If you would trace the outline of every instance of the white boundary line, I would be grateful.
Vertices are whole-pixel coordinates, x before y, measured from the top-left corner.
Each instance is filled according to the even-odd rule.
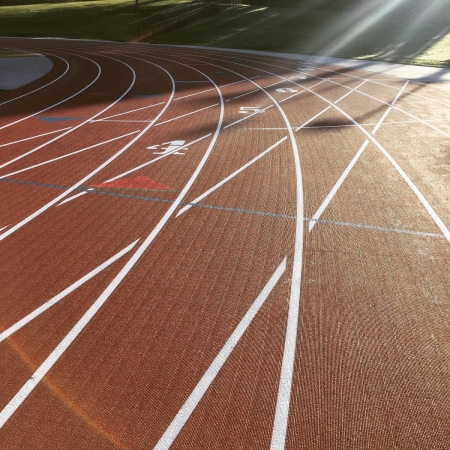
[[[94,61],[88,58],[78,55],[81,58],[85,59],[93,63],[97,66],[98,70],[97,76],[87,85],[83,88],[72,95],[46,108],[32,114],[24,117],[8,124],[0,126],[0,130],[4,129],[11,126],[23,121],[40,114],[53,108],[77,96],[83,92],[91,86],[97,81],[101,74],[101,69],[99,65]]]
[[[392,157],[370,133],[366,130],[348,114],[330,101],[306,87],[291,80],[264,70],[243,64],[238,64],[245,67],[268,73],[270,75],[277,76],[291,82],[293,84],[309,91],[333,107],[358,127],[377,147],[386,157],[391,163],[408,185],[417,197],[441,231],[450,244],[450,232],[444,223],[440,218],[420,191]],[[442,134],[447,134],[442,131],[420,119],[386,102],[364,94],[365,95],[372,98],[377,101],[397,109],[438,131]],[[334,84],[352,89],[338,83],[334,83]],[[274,67],[284,68],[283,67],[274,65]],[[216,58],[206,57],[209,59],[218,59]],[[363,93],[359,91],[355,91],[361,94]],[[315,77],[320,79],[322,77]]]
[[[215,144],[222,125],[224,106],[223,98],[219,88],[208,76],[196,69],[192,68],[206,77],[215,86],[220,98],[220,115],[217,127],[212,140],[208,148],[193,174],[177,198],[155,227],[150,234],[139,247],[122,269],[88,310],[34,373],[31,377],[0,413],[0,429],[29,395],[91,320],[138,261],[157,236],[177,208],[192,185],[195,181],[207,160]],[[174,95],[175,83],[170,73],[173,88],[171,97],[165,108],[169,105]],[[157,65],[148,61],[131,56],[132,58]],[[177,63],[188,67],[190,67],[181,63]]]
[[[72,156],[96,147],[103,145],[137,133],[141,130],[138,130],[127,134],[99,143],[84,148],[52,159],[21,169],[20,170],[3,175],[0,176],[0,179],[9,177],[14,175],[20,173],[51,163],[55,161],[63,159],[67,157]]]
[[[66,75],[69,70],[70,66],[70,65],[65,59],[50,53],[46,53],[65,62],[66,64],[66,70],[58,77],[52,81],[34,90],[19,96],[7,101],[0,103],[0,106],[6,104],[24,97],[42,89],[56,82],[64,76]],[[12,50],[16,50],[18,49],[14,49],[10,48]],[[6,47],[1,47],[4,48]]]
[[[303,188],[299,152],[293,131],[289,121],[284,111],[279,104],[265,89],[246,77],[232,70],[212,63],[207,64],[226,70],[248,80],[263,91],[270,98],[281,114],[287,127],[292,146],[296,181],[296,219],[291,284],[285,341],[277,401],[271,445],[271,450],[284,449],[288,419],[295,356],[298,320],[299,314],[303,248],[304,220]],[[238,64],[244,67],[249,67],[242,64]],[[282,78],[278,75],[270,74]],[[293,84],[302,87],[296,83]]]
[[[212,383],[234,349],[246,331],[285,271],[287,257],[282,262],[278,267],[262,290],[221,349],[197,384],[154,448],[154,450],[168,450]]]
[[[344,181],[350,172],[369,143],[369,140],[366,140],[361,147],[343,173],[331,190],[316,212],[310,220],[309,225],[309,232],[311,232],[313,228],[321,216]]]
[[[13,325],[8,328],[0,334],[0,342],[1,342],[23,327],[41,314],[46,311],[57,303],[71,293],[101,272],[123,256],[132,250],[139,240],[138,239],[97,267],[58,294],[24,317]]]
[[[45,133],[30,137],[26,138],[0,145],[0,148],[29,140],[30,140],[44,136],[51,134],[57,133],[58,132],[67,130],[73,128],[71,127],[68,127],[61,129]]]
[[[112,178],[107,180],[106,183],[114,181],[123,177],[124,176],[129,174],[149,165],[162,159],[174,153],[184,149],[202,140],[211,136],[211,133],[208,134],[202,137],[184,145],[170,152],[168,152],[152,160],[142,164],[134,168],[120,174]]]
[[[0,165],[0,169],[24,157],[29,155],[56,141],[70,133],[78,129],[89,122],[96,117],[97,117],[116,104],[127,94],[133,85],[135,81],[135,75],[133,70],[133,79],[132,83],[125,93],[112,103],[101,111],[97,113],[93,116],[81,123],[73,127],[67,131],[45,143],[17,157],[7,162]],[[131,69],[128,65],[118,60],[117,61],[127,66]],[[107,56],[104,57],[115,60],[115,59]],[[98,64],[93,61],[97,66]],[[100,72],[101,70],[99,65]]]
[[[211,105],[197,110],[192,112],[181,115],[171,119],[166,120],[157,124],[156,126],[159,126],[172,121],[177,120],[184,117],[197,113],[216,106],[219,106],[219,102],[215,104]]]
[[[255,162],[264,156],[272,150],[277,147],[288,138],[286,136],[264,151],[244,165],[224,179],[220,182],[215,185],[204,193],[192,201],[187,205],[180,209],[176,216],[177,217],[189,209],[195,204],[219,188],[240,173],[250,166]]]
[[[4,239],[41,214],[54,205],[58,203],[79,187],[126,151],[130,147],[151,128],[154,122],[152,122],[134,138],[120,150],[93,171],[76,183],[70,188],[52,200],[14,226],[10,228],[5,232],[0,235],[0,241]],[[136,79],[136,74],[132,67],[121,61],[111,57],[105,56],[106,57],[120,62],[131,69],[133,76],[133,80],[128,88],[115,102],[108,106],[105,110],[111,107],[122,99],[130,91],[134,84]],[[175,90],[175,83],[171,75],[163,68],[153,63],[147,61],[147,62],[160,68],[168,74],[172,81],[172,92],[170,98],[155,120],[156,121],[166,110],[170,104],[173,98]],[[104,110],[98,113],[97,115],[101,114]]]
[[[350,163],[345,170],[323,202],[318,209],[311,219],[309,223],[309,232],[311,232],[315,225],[338,190],[362,154],[370,141],[366,140]],[[384,121],[392,108],[390,106],[383,115],[373,130],[371,135],[375,135],[377,131]],[[392,103],[395,104],[408,83],[408,80],[401,91],[397,95]]]
[[[104,121],[104,120],[119,116],[129,114],[133,112],[139,111],[144,109],[148,109],[153,107],[158,106],[165,103],[166,102],[161,102],[156,104],[150,105],[132,110],[120,113],[102,118],[91,121],[94,122]]]
[[[82,196],[88,193],[88,191],[83,191],[79,193],[67,198],[61,202],[57,205],[56,206],[58,207],[73,200]]]

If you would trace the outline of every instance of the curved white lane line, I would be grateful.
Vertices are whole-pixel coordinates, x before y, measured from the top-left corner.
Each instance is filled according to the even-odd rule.
[[[72,156],[86,151],[90,149],[98,147],[134,134],[138,133],[140,130],[132,132],[95,144],[73,152],[68,153],[58,157],[50,159],[34,165],[12,172],[1,176],[0,179],[3,179],[38,167]]]
[[[243,64],[234,62],[234,64],[264,72],[276,77],[282,78],[286,81],[304,89],[321,99],[334,108],[346,117],[366,135],[368,139],[374,143],[380,151],[384,154],[408,185],[417,197],[441,231],[450,244],[450,232],[444,223],[420,191],[394,159],[373,136],[349,115],[335,104],[328,100],[324,97],[308,88],[280,75],[274,74],[268,71]],[[373,97],[376,100],[390,107],[398,109],[396,106],[377,99]],[[442,134],[447,134],[437,128],[435,129]],[[411,116],[420,121],[422,121],[416,117],[412,115]],[[432,124],[428,124],[430,127],[435,128]],[[217,59],[215,58],[205,57],[209,59]],[[400,110],[406,114],[411,115],[404,111]],[[355,92],[362,93],[356,90]],[[320,79],[322,77],[315,77]],[[339,85],[344,87],[344,85]]]
[[[34,139],[52,134],[53,134],[67,130],[73,127],[64,127],[66,128],[55,130],[50,132],[44,133],[26,138],[21,139],[16,141],[11,142],[0,145],[0,148],[3,147],[20,143],[25,141]]]
[[[234,349],[250,325],[256,315],[274,288],[285,271],[287,258],[285,257],[271,277],[223,346],[189,396],[156,445],[153,450],[168,450],[201,400]]]
[[[224,104],[222,95],[217,85],[205,74],[203,74],[215,87],[220,97],[221,111],[217,127],[212,140],[208,148],[193,174],[177,198],[152,231],[117,275],[87,311],[23,386],[4,408],[0,413],[0,429],[4,425],[19,407],[77,337],[103,305],[134,266],[156,237],[173,214],[196,179],[207,160],[215,144],[220,131],[223,118]],[[171,75],[169,74],[173,84],[173,88],[171,101],[174,95],[175,84]],[[198,69],[192,68],[194,70],[202,74]],[[140,59],[143,61],[152,64],[151,62]],[[188,67],[186,64],[178,63]],[[139,58],[130,57],[139,60]]]
[[[254,163],[277,147],[288,138],[284,137],[264,151],[232,173],[218,183],[196,198],[190,202],[185,206],[179,210],[176,216],[177,217],[179,216],[196,204],[201,200],[225,184],[237,175],[249,167]]]
[[[429,122],[418,117],[408,112],[403,109],[398,107],[393,103],[388,103],[369,94],[356,90],[356,92],[374,100],[387,106],[389,106],[405,114],[426,126],[431,128],[439,133],[444,136],[450,138],[450,134],[447,133],[437,127],[436,127]],[[331,79],[327,79],[311,74],[307,74],[314,78],[320,79],[339,86],[343,87],[347,89],[351,89],[351,88],[342,84],[336,82]],[[404,88],[397,88],[390,86],[386,85],[386,87],[398,90],[400,94],[404,92],[408,94],[413,94],[412,92],[404,90]],[[261,63],[274,67],[290,70],[294,70],[291,68],[268,63]],[[372,80],[359,77],[353,76],[346,74],[346,76],[356,79],[363,80],[369,82]],[[316,70],[321,70],[334,73],[341,73],[324,69],[320,68]],[[305,87],[302,85],[297,85],[298,86]],[[443,104],[446,106],[450,106],[447,104]],[[293,73],[296,73],[295,69]]]
[[[294,60],[277,60],[270,57],[265,57],[257,55],[248,55],[247,61],[251,61],[257,63],[261,63],[274,66],[267,61],[286,64],[298,67],[299,64],[312,64],[300,59],[296,61]],[[317,70],[321,70],[330,73],[335,73],[344,77],[356,79],[365,80],[371,83],[396,90],[400,91],[403,89],[386,84],[370,78],[367,79],[346,73],[335,71],[322,67],[318,67]],[[450,104],[410,91],[404,91],[411,95],[420,97],[426,100],[440,104],[450,108]],[[436,86],[418,81],[414,80],[407,80],[411,83],[421,84],[429,88],[443,90]],[[388,76],[399,81],[405,81],[405,78],[393,75],[381,74],[378,75]],[[352,70],[356,70],[368,72],[367,69],[356,67]],[[335,63],[325,63],[328,66],[339,65]],[[234,58],[231,53],[227,54]],[[291,67],[285,69],[292,70]],[[442,92],[449,93],[446,90]],[[216,54],[221,52],[215,51]],[[345,69],[347,67],[341,66]]]
[[[80,56],[80,57],[88,60],[93,63],[97,66],[98,70],[97,76],[86,86],[74,94],[50,106],[32,114],[24,117],[8,124],[0,126],[0,130],[1,130],[16,124],[47,111],[77,96],[83,92],[91,86],[97,81],[101,74],[101,69],[99,65],[94,61],[86,57]]]
[[[40,90],[56,82],[64,76],[66,75],[69,70],[70,66],[70,65],[65,59],[55,55],[48,53],[48,55],[50,55],[59,59],[60,59],[66,63],[66,70],[58,77],[52,81],[40,87],[22,95],[16,97],[7,101],[0,103],[0,106],[14,101],[24,97]],[[9,48],[12,50],[16,50],[18,49]],[[1,48],[5,48],[7,47],[3,47]]]
[[[288,420],[295,355],[300,302],[304,225],[303,221],[304,213],[303,187],[299,152],[293,131],[288,118],[279,104],[271,94],[254,81],[226,67],[210,63],[204,63],[222,69],[235,74],[247,80],[264,92],[277,108],[284,120],[291,142],[293,152],[296,181],[296,219],[292,275],[285,341],[274,422],[271,445],[271,450],[284,448]],[[181,59],[185,57],[178,55]],[[192,58],[186,58],[194,61]]]
[[[87,274],[55,296],[43,304],[9,327],[4,331],[0,333],[0,343],[4,340],[33,320],[41,314],[46,311],[64,298],[101,272],[123,256],[132,250],[139,240],[138,239],[117,253]]]
[[[153,63],[147,62],[160,68],[168,74],[172,82],[172,93],[166,105],[158,115],[154,122],[151,123],[124,147],[86,176],[54,199],[30,215],[14,226],[10,228],[5,232],[0,235],[0,241],[4,239],[41,214],[54,205],[58,203],[72,192],[113,161],[123,153],[151,128],[156,121],[166,110],[170,104],[173,98],[175,90],[175,83],[171,75],[163,68]],[[99,115],[120,101],[124,97],[125,97],[135,84],[136,78],[135,72],[131,66],[120,60],[107,56],[103,56],[105,57],[119,62],[127,66],[131,70],[133,77],[131,84],[123,94],[115,101],[95,116]],[[68,131],[70,132],[74,130],[73,129]]]

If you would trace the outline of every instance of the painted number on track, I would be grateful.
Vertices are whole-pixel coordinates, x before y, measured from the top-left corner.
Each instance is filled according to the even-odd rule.
[[[280,88],[276,89],[277,92],[286,93],[293,93],[298,92],[298,90],[290,88]]]
[[[147,149],[152,150],[160,149],[164,151],[160,152],[154,152],[153,154],[157,155],[170,154],[183,155],[185,154],[179,151],[180,150],[189,150],[184,145],[186,141],[184,140],[175,140],[159,145],[155,145],[148,147],[147,148]],[[161,146],[167,145],[167,147],[163,147]]]
[[[240,109],[239,113],[242,114],[249,114],[264,113],[265,111],[259,107],[240,107]]]

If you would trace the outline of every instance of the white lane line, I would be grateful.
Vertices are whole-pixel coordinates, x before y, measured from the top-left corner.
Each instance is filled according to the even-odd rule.
[[[90,123],[106,122],[125,123],[150,123],[154,121],[155,120],[135,120],[117,119],[118,120],[110,119],[104,119],[100,120],[91,120]]]
[[[44,136],[51,134],[57,133],[58,132],[67,130],[73,128],[71,127],[67,127],[62,129],[61,129],[45,133],[22,139],[4,144],[2,144],[1,143],[0,148],[29,140],[30,140]]]
[[[236,124],[248,119],[253,116],[257,114],[259,114],[262,112],[255,112],[255,113],[248,115],[224,127],[224,129],[226,129]],[[270,108],[274,106],[273,104],[267,107],[262,109],[263,112]]]
[[[116,114],[95,120],[91,122],[93,122],[104,121],[102,120],[109,119],[115,117],[117,117],[123,115],[130,114],[130,113],[142,110],[151,108],[165,103],[166,102],[162,102],[155,104],[146,106],[128,111]]]
[[[121,178],[124,176],[129,174],[149,165],[166,157],[174,153],[184,149],[198,142],[211,136],[211,133],[210,133],[206,135],[189,143],[188,143],[181,147],[178,147],[172,151],[165,153],[162,155],[152,160],[142,164],[134,168],[120,174],[106,181],[107,182],[111,182]]]
[[[66,75],[69,70],[70,65],[65,59],[60,57],[53,54],[48,53],[48,55],[50,55],[63,61],[66,63],[66,68],[64,72],[58,77],[52,81],[40,87],[29,92],[19,96],[7,101],[0,103],[0,106],[6,104],[24,97],[40,90],[56,82],[64,76]],[[9,48],[12,50],[17,50],[15,49]],[[1,47],[4,48],[6,47]]]
[[[288,118],[278,102],[262,87],[240,74],[229,69],[215,64],[209,63],[211,65],[228,71],[246,79],[265,92],[280,113],[287,127],[292,146],[294,162],[296,183],[296,217],[291,284],[285,341],[274,422],[271,445],[271,450],[284,449],[289,412],[289,409],[294,366],[298,322],[299,314],[303,248],[304,216],[303,186],[299,153],[296,140]],[[296,86],[305,87],[295,83]],[[252,69],[261,70],[256,68]]]
[[[120,97],[104,109],[88,119],[78,125],[75,126],[60,135],[33,149],[1,165],[0,164],[0,169],[24,157],[29,155],[56,141],[70,133],[78,129],[105,112],[119,102],[131,89],[135,82],[136,76],[132,68],[121,61],[111,57],[102,54],[103,57],[114,60],[127,66],[132,70],[133,76],[132,84],[130,86]],[[100,67],[99,65],[99,70],[101,70]]]
[[[151,123],[126,145],[106,161],[70,188],[42,207],[5,232],[0,235],[0,241],[4,239],[41,214],[51,207],[59,202],[66,197],[92,177],[99,172],[122,154],[138,140],[152,127],[153,123]],[[155,121],[164,113],[170,104],[174,95],[175,89],[175,83],[171,75],[163,68],[153,63],[146,61],[148,63],[156,66],[160,68],[168,74],[172,81],[172,93],[167,103],[158,115]],[[133,72],[133,78],[132,82],[126,91],[112,104],[104,109],[106,110],[122,99],[130,91],[134,84],[136,79],[136,73],[129,65],[119,60],[115,60],[124,63]],[[111,59],[116,59],[111,57],[104,56]],[[97,114],[98,116],[101,112]]]
[[[132,250],[139,240],[138,239],[94,269],[74,283],[52,298],[30,313],[1,333],[0,334],[0,343],[4,340],[23,327],[41,314],[46,311],[75,290],[97,275],[123,256]]]
[[[133,132],[125,134],[109,140],[95,144],[90,146],[58,157],[27,167],[14,172],[9,173],[4,175],[1,175],[0,178],[4,178],[36,168],[65,158],[88,150],[117,140],[137,133],[141,130],[138,130]]]
[[[309,119],[303,124],[295,129],[294,131],[296,132],[306,127],[306,125],[310,123],[323,114],[332,107],[329,106],[328,107],[324,109],[317,114],[313,117]]]
[[[310,233],[316,223],[320,218],[322,214],[325,210],[340,187],[354,166],[369,143],[369,140],[366,140],[349,164],[341,176],[331,190],[325,199],[316,212],[310,220],[309,225],[309,231]]]
[[[209,89],[207,89],[202,91],[191,94],[190,94],[176,98],[176,99],[173,100],[176,101],[189,97],[199,95],[206,92],[212,91],[215,89],[213,88]]]
[[[77,198],[84,195],[88,193],[88,191],[83,191],[79,193],[67,198],[58,204],[57,207],[58,207],[66,203],[76,199]]]
[[[91,320],[130,271],[157,236],[177,208],[192,185],[195,181],[206,162],[215,144],[222,125],[224,106],[223,97],[217,85],[205,74],[203,74],[216,88],[220,98],[220,115],[217,127],[212,140],[208,148],[193,174],[177,198],[155,227],[150,234],[139,247],[122,269],[88,310],[46,359],[25,384],[0,413],[0,429],[29,395],[37,385],[53,366]],[[171,75],[169,74],[172,81],[172,92],[171,99],[173,98],[175,89],[175,83]],[[130,56],[132,58],[147,62],[149,61]],[[172,61],[185,66],[184,64]],[[197,69],[191,68],[200,73]]]
[[[320,112],[310,119],[300,126],[295,129],[296,132],[302,129],[307,128],[307,125],[316,119],[323,114],[332,107],[328,106]],[[350,91],[343,96],[336,100],[335,103],[336,104],[345,98],[350,94],[357,88],[355,88]],[[308,92],[310,88],[307,88]],[[315,92],[311,91],[309,91],[313,93]],[[313,87],[316,86],[315,84]]]
[[[411,114],[404,110],[396,106],[394,106],[395,109],[405,114],[419,122],[433,129],[442,135],[446,137],[450,138],[450,134],[447,133],[434,126],[428,121],[423,120],[418,117]],[[392,106],[392,105],[366,93],[357,90],[358,93],[388,106]],[[272,64],[260,61],[264,64],[270,66],[289,70],[293,70],[291,67],[281,66],[277,64]],[[344,74],[340,74],[352,78],[372,82],[371,78],[366,79],[352,75]],[[328,78],[327,81],[336,85],[344,87],[348,89],[348,87],[342,84],[334,82],[332,78]],[[393,89],[400,90],[398,88],[381,83],[373,82]],[[338,73],[338,72],[322,68],[321,70],[332,73]],[[317,76],[311,74],[311,76],[319,79],[323,79],[325,78]],[[422,96],[409,91],[404,91],[409,94]],[[296,83],[291,80],[284,78],[286,80],[292,82],[298,86],[304,87]],[[424,97],[425,98],[432,101],[437,101],[435,100],[430,98]],[[281,76],[273,74],[271,75],[281,77]],[[258,68],[256,70],[264,70]],[[448,103],[444,105],[449,106]],[[438,101],[436,102],[443,103]]]
[[[288,138],[286,136],[280,140],[267,149],[244,165],[217,184],[195,199],[181,209],[179,211],[176,216],[177,217],[189,209],[195,204],[219,188],[240,173],[278,146]]]
[[[4,226],[0,228],[0,232],[1,231],[7,228],[9,225],[5,226]]]
[[[379,128],[382,124],[392,109],[392,107],[390,106],[383,115],[375,127],[372,132],[373,136],[377,132]],[[401,90],[400,90],[392,103],[392,105],[396,105],[395,104],[398,100],[400,96],[404,91],[409,82],[410,81],[406,81],[406,82]]]
[[[346,86],[344,86],[348,89],[351,89],[346,94],[334,102],[336,104],[338,103],[349,95],[353,92],[354,92],[360,87],[364,84],[365,84],[367,80],[364,80],[364,81],[354,88],[350,88]]]
[[[33,117],[51,109],[77,96],[83,92],[91,86],[97,81],[101,74],[101,69],[99,65],[94,61],[88,58],[78,55],[81,58],[86,59],[96,65],[98,69],[98,72],[95,78],[87,85],[83,88],[72,95],[48,107],[30,115],[24,117],[8,124],[0,126],[0,130],[11,126]]]
[[[172,121],[177,120],[184,117],[197,113],[216,106],[219,106],[219,103],[218,103],[193,111],[171,119],[159,123],[155,126],[159,126]]]
[[[323,202],[318,209],[311,219],[309,223],[309,232],[311,232],[317,222],[320,218],[323,213],[354,166],[358,160],[369,143],[370,141],[366,140],[350,163],[345,170]],[[376,135],[375,134],[393,107],[389,107],[383,115],[380,120],[377,124],[372,132],[372,135]],[[400,96],[403,90],[407,86],[408,82],[407,80],[402,90],[397,95],[392,104],[395,104]]]
[[[232,98],[228,100],[225,101],[228,102],[235,99],[240,98],[247,95],[254,93],[259,91],[259,89],[254,89],[256,90],[249,91],[245,93]],[[283,81],[277,81],[277,82],[270,84],[264,87],[266,88],[283,83]]]
[[[286,257],[278,267],[262,290],[219,352],[197,384],[154,448],[154,450],[168,450],[199,403],[215,379],[217,375],[242,337],[282,276],[286,268]]]
[[[295,85],[303,88],[309,91],[333,107],[358,127],[377,147],[386,157],[391,163],[408,185],[417,197],[441,231],[450,244],[450,232],[444,223],[428,202],[420,191],[392,157],[370,133],[366,130],[354,119],[339,107],[332,103],[324,97],[305,87],[293,81],[270,72],[264,71],[274,76],[278,76],[283,79],[290,82]],[[442,134],[446,134],[437,128],[397,107],[393,106],[395,108],[402,112],[435,129]],[[282,440],[280,434],[280,439],[272,450],[276,448],[284,448],[284,443],[286,428],[284,431],[284,436]],[[388,106],[392,106],[391,104],[370,96],[359,91],[356,91]],[[256,68],[242,64],[242,66],[263,71],[262,69]]]

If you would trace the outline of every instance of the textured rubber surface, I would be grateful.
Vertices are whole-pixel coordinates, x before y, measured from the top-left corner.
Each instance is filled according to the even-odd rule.
[[[51,59],[53,68],[45,77],[0,97],[0,385],[0,440],[2,449],[165,449],[448,449],[450,445],[450,275],[449,271],[450,241],[450,90],[446,84],[430,85],[364,71],[281,58],[199,49],[81,41],[0,39],[0,46],[38,52]]]

